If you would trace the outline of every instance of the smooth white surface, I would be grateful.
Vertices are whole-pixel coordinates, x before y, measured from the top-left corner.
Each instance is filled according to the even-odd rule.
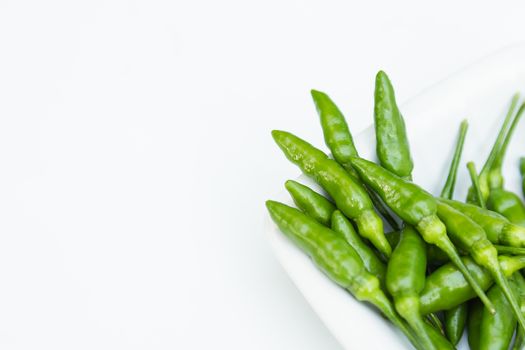
[[[0,10],[0,349],[284,349],[341,349],[276,261],[263,232],[264,200],[281,190],[284,180],[298,176],[298,170],[284,159],[269,137],[270,128],[288,129],[322,146],[322,137],[308,90],[313,87],[330,93],[351,121],[355,134],[371,122],[373,77],[381,67],[391,75],[401,102],[460,68],[502,46],[524,40],[523,27],[524,2],[443,1],[433,4],[416,1],[182,1],[129,0],[57,1],[2,0]],[[373,338],[376,330],[359,327]]]
[[[470,125],[457,178],[455,198],[464,199],[471,180],[465,168],[466,161],[473,160],[481,167],[510,104],[510,97],[517,91],[522,91],[525,84],[525,44],[506,49],[475,64],[432,87],[400,107],[404,114],[411,145],[411,153],[415,164],[414,181],[438,196],[444,183],[457,137],[461,116],[467,116]],[[281,262],[295,283],[345,349],[378,349],[386,344],[392,350],[412,348],[405,337],[369,307],[357,301],[323,275],[312,263],[309,258],[293,245],[268,218],[266,226],[269,238]],[[525,128],[517,127],[513,136],[515,141],[510,145],[505,158],[505,187],[517,193],[522,192],[517,160],[524,154],[522,141],[525,135]],[[362,157],[375,160],[375,139],[373,126],[355,137],[356,145]],[[292,205],[289,195],[283,191],[277,199]],[[299,181],[320,189],[314,182],[302,175]],[[372,337],[361,329],[375,330],[376,336]],[[468,349],[465,343],[457,349]]]

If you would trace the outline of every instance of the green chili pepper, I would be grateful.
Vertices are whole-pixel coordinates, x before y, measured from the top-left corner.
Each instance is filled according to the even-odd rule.
[[[495,158],[500,148],[503,143],[506,132],[514,114],[515,109],[517,106],[520,97],[519,94],[515,94],[512,99],[510,106],[504,121],[495,142],[485,163],[479,175],[479,182],[484,202],[488,198],[490,191],[489,178],[489,174],[495,160]],[[468,193],[467,199],[467,203],[477,203],[478,201],[474,188],[470,186]]]
[[[456,181],[457,176],[457,172],[463,149],[466,136],[468,129],[468,124],[467,120],[463,120],[460,125],[460,129],[453,156],[447,177],[445,184],[443,188],[440,197],[448,199],[452,199]]]
[[[388,76],[383,71],[379,71],[376,76],[375,89],[375,98],[374,113],[376,138],[377,142],[376,147],[376,152],[381,165],[393,173],[405,179],[410,179],[413,168],[413,163],[411,158],[404,120],[399,110],[396,102],[394,90]]]
[[[520,173],[522,180],[522,192],[525,197],[525,157],[521,157],[519,161],[519,165]]]
[[[357,180],[360,182],[357,174],[351,165],[350,158],[358,155],[353,139],[344,116],[335,103],[330,98],[327,94],[314,90],[310,91],[318,112],[326,144],[332,153],[335,160]],[[385,218],[392,228],[399,229],[399,225],[386,208],[377,195],[365,187],[374,205],[380,214]]]
[[[468,322],[467,326],[468,330],[468,343],[471,350],[480,350],[480,335],[481,321],[484,307],[482,303],[476,298],[471,301],[468,305]]]
[[[525,247],[525,228],[511,223],[503,216],[495,212],[475,206],[471,204],[458,202],[453,200],[441,200],[444,202],[459,211],[468,216],[485,230],[487,237],[492,243],[497,244],[515,247]]]
[[[525,314],[525,280],[521,273],[517,272],[512,275],[516,284],[517,290],[520,302],[521,311]],[[515,342],[514,343],[513,350],[522,350],[525,346],[525,332],[522,327],[517,327],[516,334]]]
[[[420,308],[423,315],[443,310],[448,310],[475,297],[477,295],[457,267],[451,263],[447,263],[437,269],[426,278],[425,286],[420,295]],[[470,257],[465,256],[461,258],[482,289],[487,290],[494,283],[493,279],[489,271],[475,263]],[[508,256],[500,255],[498,259],[502,270],[507,277],[511,275],[515,272],[525,267],[525,256]]]
[[[435,349],[433,342],[425,327],[425,322],[421,316],[419,308],[419,294],[424,286],[425,280],[426,264],[425,243],[411,226],[406,226],[402,231],[400,240],[393,252],[390,258],[387,268],[386,283],[387,289],[394,299],[394,304],[397,311],[408,323],[415,331],[419,336],[422,345],[426,348],[431,349]]]
[[[334,205],[328,199],[304,185],[292,180],[288,180],[285,184],[286,189],[287,189],[296,205],[300,209],[306,214],[317,220],[319,222],[326,226],[330,226],[332,214],[336,209]]]
[[[426,247],[427,263],[433,267],[441,265],[450,261],[448,257],[445,252],[444,252],[435,245],[427,245]],[[387,233],[386,237],[392,247],[394,247],[398,244],[400,237],[401,231],[394,231],[393,232]],[[525,248],[523,252],[518,255],[525,254]]]
[[[499,254],[519,255],[525,255],[525,248],[521,248],[505,246],[501,245],[494,245],[497,250]]]
[[[447,337],[453,345],[457,345],[462,337],[465,327],[467,318],[468,310],[467,304],[463,303],[445,312],[445,329]]]
[[[370,247],[366,244],[363,241],[356,232],[353,226],[339,210],[337,210],[332,213],[331,226],[332,230],[342,236],[346,241],[355,251],[361,259],[367,271],[378,278],[382,285],[385,283],[386,267],[383,263]]]
[[[436,245],[448,255],[450,259],[461,271],[489,310],[495,311],[487,297],[476,281],[471,275],[461,260],[457,251],[447,235],[446,227],[437,215],[437,200],[430,194],[413,183],[404,180],[385,169],[369,161],[359,158],[352,158],[352,164],[364,182],[374,189],[389,207],[401,218],[406,222],[416,228],[427,243]]]
[[[506,350],[508,349],[513,336],[516,325],[516,319],[513,314],[510,306],[502,290],[499,286],[495,285],[489,290],[488,295],[491,300],[498,310],[498,313],[492,314],[485,309],[483,310],[480,327],[480,350]]]
[[[370,241],[378,250],[387,256],[391,255],[391,248],[384,235],[382,220],[375,212],[371,201],[365,190],[335,161],[329,158],[322,152],[303,140],[287,132],[274,130],[271,135],[289,160],[300,167],[303,172],[317,181],[334,200],[338,208],[357,225],[359,234]]]
[[[496,249],[488,239],[486,234],[482,227],[461,212],[442,202],[438,202],[437,210],[438,216],[446,225],[448,234],[454,243],[463,250],[469,253],[477,264],[488,270],[507,298],[511,307],[521,326],[525,329],[525,318],[521,312],[519,304],[498,262],[498,253]]]
[[[343,238],[300,211],[296,209],[275,201],[267,201],[266,205],[272,219],[283,233],[300,247],[329,278],[342,287],[346,289],[360,301],[367,301],[375,306],[395,325],[401,330],[418,349],[422,348],[414,334],[409,329],[405,322],[399,317],[391,303],[381,289],[379,281],[376,277],[367,272],[363,263],[354,249],[347,244]]]

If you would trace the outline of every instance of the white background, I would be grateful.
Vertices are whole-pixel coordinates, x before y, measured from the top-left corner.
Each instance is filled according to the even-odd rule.
[[[0,348],[9,349],[336,349],[340,348],[281,269],[263,235],[264,200],[281,190],[284,180],[298,176],[298,171],[284,160],[268,134],[272,128],[290,130],[320,146],[322,137],[309,94],[310,87],[327,91],[345,112],[355,134],[371,123],[373,79],[378,68],[388,71],[401,102],[473,61],[504,46],[524,40],[522,2],[493,2],[492,7],[479,1],[442,1],[432,5],[416,1],[276,1],[82,1],[0,1]]]

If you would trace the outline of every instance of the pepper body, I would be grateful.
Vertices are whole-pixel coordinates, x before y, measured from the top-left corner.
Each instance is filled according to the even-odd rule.
[[[486,309],[483,310],[480,327],[480,337],[479,350],[506,350],[508,349],[513,336],[516,325],[516,318],[513,314],[510,306],[502,290],[499,286],[495,285],[489,290],[488,295],[492,302],[497,308],[498,312],[494,314],[489,313]]]
[[[426,330],[425,322],[421,316],[419,308],[419,294],[423,288],[425,283],[426,263],[425,244],[412,227],[407,226],[402,231],[400,240],[393,252],[388,263],[387,269],[386,282],[387,288],[390,294],[393,298],[395,307],[398,313],[404,318],[420,337],[422,345],[428,349],[438,349],[434,344],[432,339]]]
[[[376,152],[381,165],[385,168],[403,178],[410,179],[413,168],[413,162],[411,158],[405,124],[404,120],[399,110],[396,102],[394,90],[388,76],[383,71],[379,71],[376,76],[375,91],[374,97],[375,101],[374,108],[374,114],[376,138]]]
[[[355,251],[361,259],[367,271],[377,277],[384,287],[386,272],[386,267],[385,265],[374,252],[361,238],[356,232],[353,226],[343,214],[338,209],[332,213],[331,226],[332,230],[337,233],[346,240],[346,241]]]
[[[426,248],[427,264],[434,267],[442,265],[450,261],[446,253],[434,245],[428,245],[427,243]],[[401,231],[394,231],[388,233],[385,235],[391,246],[394,247],[398,244],[400,237]],[[521,251],[518,255],[525,254],[525,248],[522,253]]]
[[[296,205],[300,209],[306,214],[317,220],[319,222],[326,226],[330,226],[332,214],[336,209],[334,205],[328,199],[304,185],[292,180],[288,180],[285,184],[286,189],[287,189]]]
[[[480,350],[480,335],[481,321],[483,313],[484,308],[482,303],[477,298],[468,303],[468,319],[467,324],[468,338],[468,342],[470,350]]]
[[[505,217],[498,213],[469,204],[450,200],[443,200],[449,205],[460,211],[472,219],[485,230],[487,237],[492,243],[516,247],[525,247],[525,228],[514,224],[508,221]]]
[[[311,90],[311,94],[315,104],[320,120],[323,132],[325,142],[337,162],[356,180],[361,183],[356,172],[353,168],[350,162],[351,157],[358,156],[358,152],[355,146],[352,135],[344,116],[335,103],[330,98],[327,94],[316,90]],[[362,184],[367,191],[370,198],[377,210],[394,229],[399,229],[399,225],[376,195]]]
[[[522,313],[525,314],[525,279],[519,271],[513,274],[514,281],[516,282],[517,293],[519,297],[521,309]],[[522,350],[525,346],[525,332],[522,327],[517,327],[515,341],[513,346],[513,350]]]
[[[369,302],[375,306],[395,325],[405,334],[417,349],[422,349],[417,338],[395,311],[394,307],[381,289],[379,281],[376,277],[366,271],[362,261],[352,247],[347,244],[345,240],[331,230],[296,209],[275,201],[267,201],[266,205],[272,219],[283,233],[301,248],[312,260],[318,268],[322,271],[333,281],[350,292],[357,300]]]
[[[475,297],[476,295],[472,288],[455,265],[451,263],[447,263],[437,269],[426,278],[425,286],[420,295],[420,307],[422,315],[444,310],[448,310],[465,302]],[[482,288],[486,290],[493,285],[494,281],[489,271],[475,263],[470,257],[465,256],[461,259]],[[515,272],[525,267],[525,256],[508,256],[500,255],[498,258],[502,271],[507,277],[511,275]]]
[[[375,213],[371,200],[361,185],[354,180],[337,162],[329,158],[322,152],[303,140],[287,132],[274,130],[271,135],[289,160],[300,167],[303,172],[317,181],[334,200],[337,206],[346,216],[355,221],[360,235],[370,240],[375,247],[388,257],[391,253],[391,248],[384,235],[382,219]]]
[[[457,345],[461,338],[465,329],[468,312],[468,308],[466,303],[463,303],[449,310],[445,310],[445,330],[447,337],[453,345]]]
[[[448,237],[446,228],[442,221],[437,217],[437,200],[430,194],[418,186],[410,182],[404,180],[372,162],[359,158],[352,158],[352,165],[366,184],[373,188],[392,210],[407,223],[415,227],[422,237],[427,243],[435,245],[445,252],[450,259],[460,270],[489,310],[495,312],[483,290],[478,284],[460,258],[456,249]]]
[[[519,320],[520,324],[525,330],[525,318],[521,312],[519,303],[500,267],[498,260],[498,253],[496,249],[488,239],[484,230],[470,218],[459,211],[442,202],[438,202],[438,215],[447,227],[448,233],[451,238],[460,248],[469,253],[477,264],[487,269],[504,293],[515,316]]]
[[[487,208],[500,214],[507,218],[510,222],[521,226],[525,226],[525,207],[521,199],[515,194],[509,191],[502,189],[492,189],[487,200]]]

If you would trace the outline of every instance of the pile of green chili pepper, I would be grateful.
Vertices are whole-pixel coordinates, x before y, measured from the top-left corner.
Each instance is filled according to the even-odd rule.
[[[315,90],[311,92],[319,117],[325,141],[331,156],[290,132],[273,130],[273,138],[287,158],[324,189],[322,194],[296,181],[289,180],[284,184],[297,208],[269,200],[266,205],[272,219],[283,233],[312,259],[313,263],[332,280],[359,300],[372,304],[407,337],[415,349],[426,350],[454,349],[466,331],[470,349],[525,349],[525,279],[522,274],[525,267],[525,206],[520,196],[505,189],[502,166],[512,135],[525,111],[525,104],[517,94],[513,97],[495,142],[479,174],[473,161],[466,164],[473,183],[464,202],[453,199],[455,184],[468,127],[467,120],[461,122],[448,173],[440,196],[434,196],[417,184],[412,175],[413,165],[405,122],[397,104],[391,81],[381,70],[376,76],[374,99],[374,117],[377,163],[360,157],[344,115],[327,94]],[[517,169],[523,178],[523,192],[525,196],[525,158],[521,158]]]

